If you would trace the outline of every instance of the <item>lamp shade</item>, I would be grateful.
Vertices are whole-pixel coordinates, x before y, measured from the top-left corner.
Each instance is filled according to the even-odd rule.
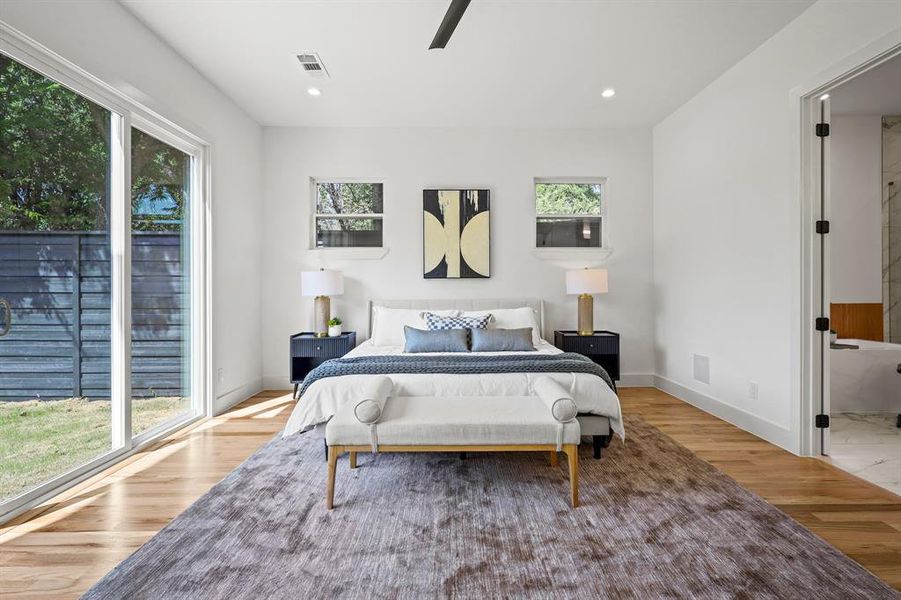
[[[301,274],[301,291],[303,296],[324,296],[339,295],[343,294],[344,288],[343,276],[340,271],[326,270],[320,270],[316,271],[303,271]]]
[[[566,288],[567,294],[583,294],[604,293],[608,292],[608,274],[606,269],[581,269],[583,270],[566,271]]]

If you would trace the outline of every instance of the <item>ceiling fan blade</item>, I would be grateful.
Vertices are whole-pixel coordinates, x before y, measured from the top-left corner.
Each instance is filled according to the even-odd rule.
[[[444,48],[449,40],[471,0],[452,0],[450,5],[429,48],[429,49]]]

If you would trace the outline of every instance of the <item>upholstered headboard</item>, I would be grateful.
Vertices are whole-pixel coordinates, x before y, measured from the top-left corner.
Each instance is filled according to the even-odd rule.
[[[503,299],[415,299],[403,300],[399,299],[385,300],[370,300],[368,315],[369,320],[368,329],[369,336],[372,336],[373,314],[373,307],[378,306],[390,308],[406,308],[428,310],[452,310],[471,311],[488,310],[496,308],[516,308],[526,306],[530,307],[537,313],[541,336],[544,339],[544,308],[542,300],[535,298],[507,298]]]

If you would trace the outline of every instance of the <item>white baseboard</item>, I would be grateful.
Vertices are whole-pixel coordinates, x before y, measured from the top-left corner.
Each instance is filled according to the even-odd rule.
[[[214,416],[218,416],[237,404],[247,399],[263,390],[262,380],[258,378],[238,387],[218,395],[213,402],[213,412]]]
[[[270,375],[266,376],[263,376],[262,381],[263,390],[288,390],[293,389],[293,385],[290,381],[290,377],[286,375]]]
[[[789,451],[794,447],[791,431],[779,425],[680,384],[659,375],[654,375],[655,387],[710,414],[728,422],[752,434]]]
[[[617,388],[642,387],[655,387],[655,375],[651,373],[625,373],[621,375],[620,380],[616,382]]]

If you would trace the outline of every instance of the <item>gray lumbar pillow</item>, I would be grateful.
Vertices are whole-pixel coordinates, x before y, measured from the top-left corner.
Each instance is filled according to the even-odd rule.
[[[534,351],[535,349],[532,343],[532,327],[509,329],[472,329],[472,352],[523,351]]]
[[[404,326],[405,342],[404,352],[409,353],[438,352],[468,352],[467,329],[421,330],[408,326]]]

